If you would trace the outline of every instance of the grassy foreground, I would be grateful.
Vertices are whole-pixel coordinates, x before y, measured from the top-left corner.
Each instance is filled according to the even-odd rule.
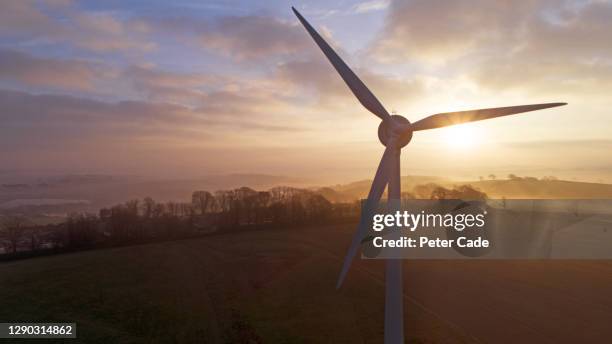
[[[0,322],[77,322],[78,342],[97,343],[382,343],[384,308],[384,287],[380,262],[358,262],[341,291],[335,290],[335,283],[353,226],[331,226],[329,227],[235,233],[195,239],[54,256],[0,264]],[[460,330],[405,299],[407,340],[414,343],[445,342],[455,343],[472,341]]]

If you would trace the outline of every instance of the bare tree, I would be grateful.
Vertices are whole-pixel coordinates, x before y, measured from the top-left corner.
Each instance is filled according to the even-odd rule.
[[[94,246],[96,239],[96,234],[98,220],[95,216],[88,214],[80,214],[71,214],[66,221],[66,228],[67,232],[65,246],[73,248],[82,248]]]
[[[200,215],[204,215],[211,210],[213,205],[214,199],[213,195],[207,191],[195,191],[192,195],[192,206],[198,211]]]
[[[317,194],[313,194],[306,200],[306,210],[310,221],[317,222],[323,222],[331,217],[332,209],[332,205],[326,198],[321,195]]]
[[[162,203],[157,203],[153,208],[153,214],[152,214],[154,218],[158,218],[165,214],[166,210],[166,206]]]
[[[118,241],[121,241],[129,239],[135,236],[140,236],[142,228],[139,223],[138,207],[139,201],[129,201],[124,204],[114,206],[110,209],[110,213],[108,217],[111,233],[114,239]]]
[[[215,200],[218,210],[221,214],[221,225],[226,225],[231,223],[231,216],[230,211],[234,202],[235,196],[233,191],[224,190],[220,190],[215,192]]]
[[[0,226],[0,236],[3,240],[4,244],[8,249],[6,250],[13,253],[17,252],[19,242],[22,238],[24,234],[25,230],[26,218],[19,216],[10,216],[2,219]]]
[[[30,249],[31,251],[35,251],[39,249],[41,243],[40,240],[39,236],[40,228],[37,226],[33,226],[28,230],[30,238]]]
[[[130,200],[125,203],[125,205],[128,211],[133,215],[134,215],[138,216],[139,212],[139,200],[137,199],[133,199],[135,200]]]
[[[142,208],[143,216],[148,219],[149,219],[153,216],[156,203],[155,202],[151,197],[145,197],[143,200],[142,204]]]
[[[178,209],[177,211],[178,207],[177,203],[176,203],[172,201],[168,201],[167,203],[166,201],[166,207],[165,205],[167,215],[171,216],[172,217],[176,217],[177,215]]]
[[[269,192],[258,192],[256,199],[255,222],[256,224],[260,224],[263,223],[267,212],[266,211],[268,207],[271,197],[271,196]]]

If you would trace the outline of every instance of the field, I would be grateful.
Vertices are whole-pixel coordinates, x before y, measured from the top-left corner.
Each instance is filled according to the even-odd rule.
[[[328,227],[243,232],[218,235],[197,239],[93,251],[0,264],[0,321],[57,321],[76,322],[79,341],[90,343],[258,343],[382,343],[384,291],[382,261],[357,260],[343,288],[335,291],[335,283],[353,226],[328,226]],[[531,342],[546,343],[573,342],[598,342],[612,336],[612,263],[593,261],[504,261],[406,261],[405,266],[405,326],[407,341],[411,343]]]

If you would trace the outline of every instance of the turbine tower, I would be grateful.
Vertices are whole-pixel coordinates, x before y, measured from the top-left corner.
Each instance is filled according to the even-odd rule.
[[[397,115],[390,115],[376,97],[294,7],[291,7],[294,13],[361,104],[368,110],[382,120],[378,128],[379,141],[386,147],[376,172],[366,201],[361,213],[361,217],[343,264],[337,283],[337,288],[340,288],[363,239],[366,237],[371,218],[385,189],[388,184],[388,204],[393,208],[397,208],[400,203],[401,192],[400,177],[400,150],[410,142],[415,131],[434,129],[463,123],[477,121],[565,105],[567,103],[551,103],[492,108],[435,114],[412,123],[404,117]],[[401,259],[390,259],[386,261],[385,282],[385,319],[384,340],[385,344],[404,343],[403,320],[403,296],[402,263]]]

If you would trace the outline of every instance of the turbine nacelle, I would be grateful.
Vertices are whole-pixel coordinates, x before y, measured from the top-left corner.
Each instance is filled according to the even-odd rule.
[[[413,131],[411,128],[411,124],[409,120],[402,116],[393,114],[389,119],[381,122],[378,128],[378,136],[381,143],[386,146],[393,137],[396,146],[399,149],[407,145],[411,140],[413,135]]]

